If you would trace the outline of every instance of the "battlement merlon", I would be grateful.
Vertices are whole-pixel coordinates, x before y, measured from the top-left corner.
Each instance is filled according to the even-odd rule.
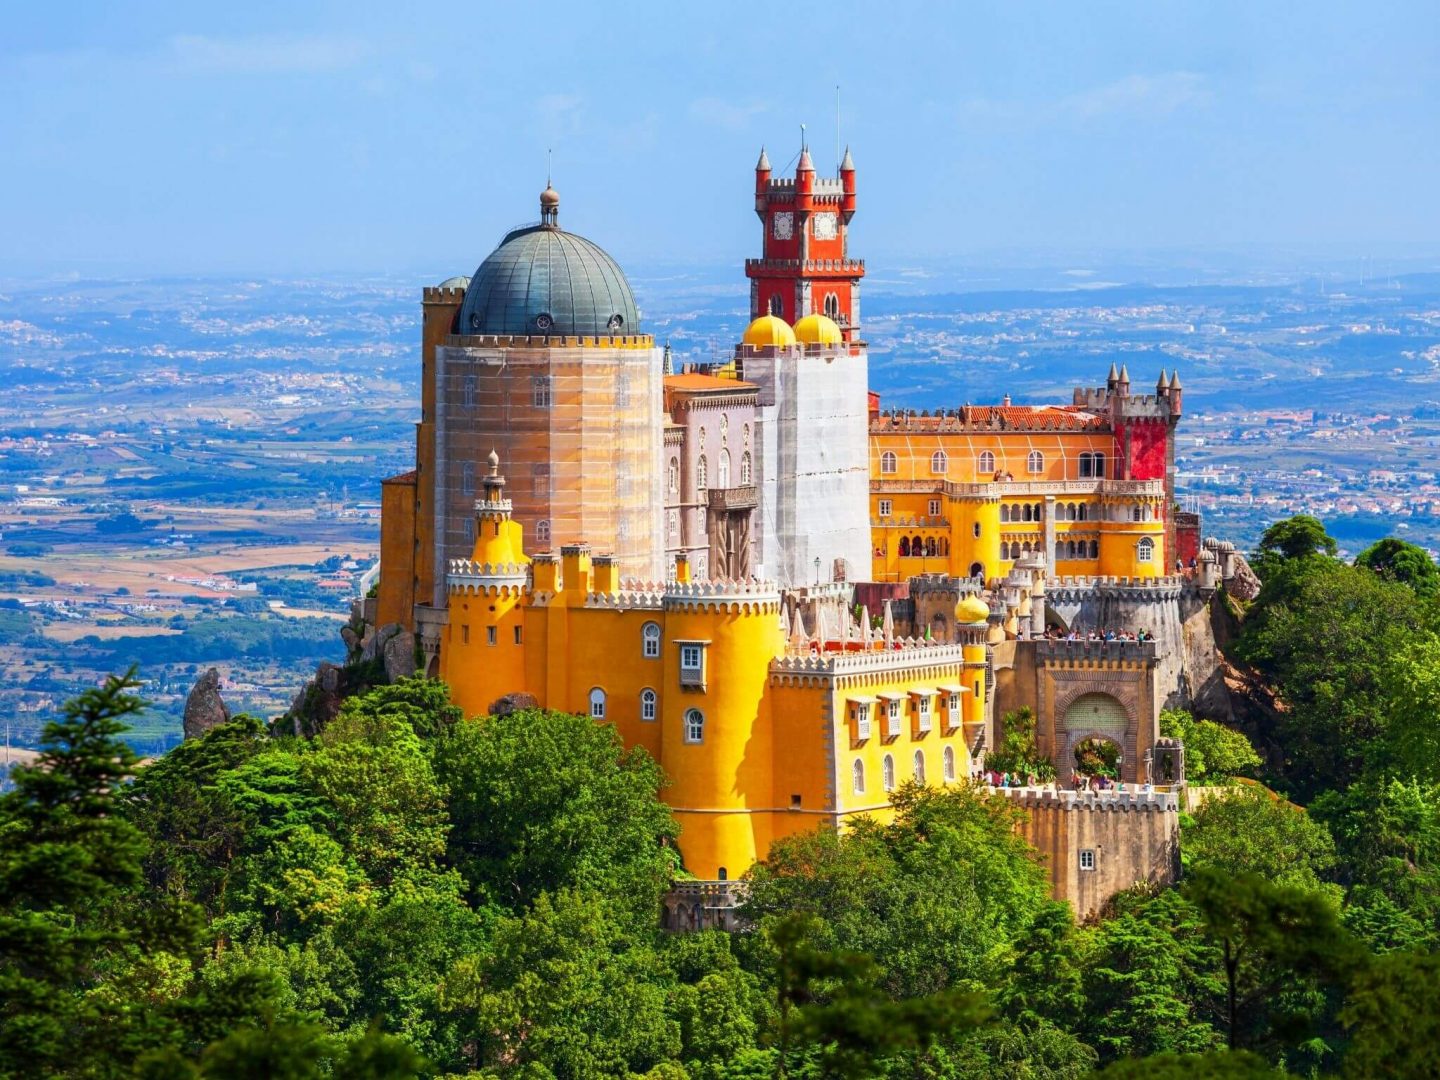
[[[1179,813],[1179,794],[1174,790],[1083,792],[1056,790],[1045,788],[995,788],[992,792],[1021,804],[1023,808],[1065,811]]]
[[[458,287],[445,287],[433,286],[423,288],[422,303],[426,304],[459,306],[463,301],[466,289]]]

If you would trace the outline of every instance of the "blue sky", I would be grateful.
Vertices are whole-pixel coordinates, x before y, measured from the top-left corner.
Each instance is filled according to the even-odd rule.
[[[508,226],[532,219],[551,147],[563,225],[593,237],[625,260],[721,263],[751,254],[759,241],[748,195],[761,142],[778,168],[793,157],[804,121],[821,171],[834,168],[835,86],[840,85],[842,139],[854,148],[861,190],[853,244],[869,259],[982,259],[995,250],[1123,251],[1244,245],[1272,249],[1406,245],[1440,255],[1440,5],[1433,0],[1372,3],[1206,2],[766,5],[745,3],[311,4],[76,3],[6,4],[0,14],[0,260],[49,272],[470,271]]]

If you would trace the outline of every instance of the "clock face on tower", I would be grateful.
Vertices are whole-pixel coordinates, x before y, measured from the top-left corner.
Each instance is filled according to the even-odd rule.
[[[838,231],[838,219],[836,213],[819,213],[814,216],[812,229],[814,238],[818,240],[832,240],[836,238]]]
[[[774,238],[780,240],[790,240],[793,235],[793,214],[789,212],[778,212],[773,215],[772,224]]]

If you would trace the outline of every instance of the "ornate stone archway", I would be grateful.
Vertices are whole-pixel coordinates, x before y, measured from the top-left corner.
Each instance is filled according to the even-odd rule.
[[[1065,688],[1056,699],[1054,712],[1055,724],[1054,761],[1058,776],[1067,784],[1074,780],[1074,756],[1076,748],[1087,739],[1099,739],[1114,743],[1120,750],[1120,776],[1128,781],[1135,782],[1139,731],[1137,704],[1133,688],[1103,679],[1089,678]]]

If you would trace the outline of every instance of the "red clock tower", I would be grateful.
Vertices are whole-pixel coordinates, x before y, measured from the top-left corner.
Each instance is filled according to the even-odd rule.
[[[751,319],[771,313],[792,324],[812,312],[827,315],[838,324],[847,343],[859,340],[859,285],[865,271],[863,261],[847,257],[847,231],[856,206],[855,166],[847,147],[837,178],[817,178],[808,148],[802,147],[794,179],[772,177],[768,158],[763,148],[756,166],[755,209],[763,227],[763,258],[746,260],[746,273],[751,282]]]

